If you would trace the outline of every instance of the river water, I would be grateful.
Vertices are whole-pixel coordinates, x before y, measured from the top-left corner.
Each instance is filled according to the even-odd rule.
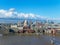
[[[49,35],[50,36],[46,35],[24,35],[14,34],[10,34],[8,35],[0,36],[0,45],[51,45],[50,39],[56,38],[54,39],[56,39],[55,43],[59,43],[54,45],[59,45],[60,40],[60,36],[58,36],[54,37]]]

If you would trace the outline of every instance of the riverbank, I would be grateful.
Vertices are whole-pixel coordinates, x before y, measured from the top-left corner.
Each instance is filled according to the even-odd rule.
[[[14,34],[11,33],[10,35],[7,35],[0,37],[0,45],[50,45],[50,41],[49,41],[42,36],[44,35],[39,35],[39,36],[32,34],[34,35],[30,34],[29,35],[27,34],[16,34],[18,33]],[[46,36],[45,35],[45,37],[46,37]]]
[[[45,35],[49,35],[53,36],[55,34],[47,33],[9,33],[7,34],[2,34],[3,36],[10,35],[19,35],[17,36],[21,35],[25,35],[24,36],[26,35],[27,36],[36,36]],[[60,36],[60,33],[56,33],[55,36]]]

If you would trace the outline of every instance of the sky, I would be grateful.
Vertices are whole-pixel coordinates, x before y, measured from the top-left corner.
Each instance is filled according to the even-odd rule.
[[[37,15],[43,18],[47,18],[51,19],[49,18],[54,19],[60,19],[60,0],[0,0],[0,18],[3,17],[18,17],[25,16],[25,18],[29,16],[32,16],[33,17]],[[13,13],[14,13],[14,14],[13,15]]]

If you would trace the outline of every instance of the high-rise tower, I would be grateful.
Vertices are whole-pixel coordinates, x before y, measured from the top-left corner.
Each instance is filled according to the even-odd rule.
[[[25,20],[24,23],[24,27],[27,26],[27,20]]]

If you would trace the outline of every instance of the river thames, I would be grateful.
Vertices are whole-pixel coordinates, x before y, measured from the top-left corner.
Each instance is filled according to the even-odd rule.
[[[0,36],[0,45],[51,45],[51,40],[55,41],[54,42],[55,44],[53,45],[60,45],[60,35],[55,36],[47,35],[45,34],[44,36],[43,34],[39,35],[27,35],[15,34],[8,34],[10,35]],[[53,40],[53,39],[54,39],[55,40]]]

